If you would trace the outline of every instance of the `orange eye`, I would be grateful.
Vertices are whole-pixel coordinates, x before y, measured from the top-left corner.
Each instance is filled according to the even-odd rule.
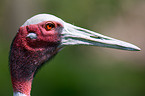
[[[47,22],[46,25],[46,30],[50,30],[54,28],[55,26],[55,24],[51,22]]]

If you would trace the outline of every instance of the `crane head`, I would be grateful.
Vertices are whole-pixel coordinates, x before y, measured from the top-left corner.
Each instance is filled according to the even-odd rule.
[[[62,47],[70,45],[87,45],[98,46],[111,48],[124,50],[135,51],[140,51],[140,48],[132,44],[119,40],[106,36],[100,34],[83,28],[75,26],[69,23],[64,22],[63,20],[53,15],[47,14],[39,14],[27,20],[20,28],[25,29],[26,29],[27,33],[26,32],[27,36],[26,35],[27,39],[29,37],[33,42],[36,38],[36,40],[39,40],[41,34],[41,41],[45,41],[50,43],[52,41],[56,43],[59,42],[59,46],[57,47]],[[32,29],[34,30],[29,30]],[[46,44],[48,44],[47,42]],[[37,43],[38,45],[38,42]]]
[[[109,37],[100,34],[80,27],[75,26],[71,24],[67,23],[61,19],[53,15],[47,14],[39,14],[35,16],[34,16],[26,21],[19,29],[18,32],[15,37],[11,46],[10,57],[10,66],[11,78],[13,86],[14,96],[18,96],[18,94],[23,94],[23,96],[30,96],[31,85],[34,75],[39,68],[47,61],[51,59],[55,54],[59,52],[59,50],[66,46],[73,45],[85,45],[98,46],[112,48],[126,50],[134,51],[138,51],[141,49],[136,46],[132,44],[122,41]]]

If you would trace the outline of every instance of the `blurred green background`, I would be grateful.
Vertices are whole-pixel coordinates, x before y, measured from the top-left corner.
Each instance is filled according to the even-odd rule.
[[[53,14],[61,18],[65,21],[81,27],[89,29],[100,33],[106,35],[132,43],[140,47],[143,50],[139,52],[132,52],[113,49],[96,47],[84,46],[70,46],[63,49],[49,64],[45,64],[37,74],[33,82],[31,95],[34,96],[145,96],[145,31],[145,0],[0,0],[0,65],[0,96],[12,96],[12,87],[11,83],[9,70],[8,65],[8,60],[10,45],[19,27],[29,18],[34,15],[41,13],[48,13]]]

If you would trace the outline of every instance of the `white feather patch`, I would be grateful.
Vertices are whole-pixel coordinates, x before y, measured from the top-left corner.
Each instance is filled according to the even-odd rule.
[[[19,92],[15,92],[14,91],[13,96],[28,96]]]

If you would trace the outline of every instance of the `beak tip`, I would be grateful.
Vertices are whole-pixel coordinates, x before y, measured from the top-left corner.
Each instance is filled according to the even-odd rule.
[[[134,50],[136,51],[140,51],[142,50],[138,47]]]
[[[134,45],[131,49],[131,51],[140,51],[142,50],[138,47]]]

